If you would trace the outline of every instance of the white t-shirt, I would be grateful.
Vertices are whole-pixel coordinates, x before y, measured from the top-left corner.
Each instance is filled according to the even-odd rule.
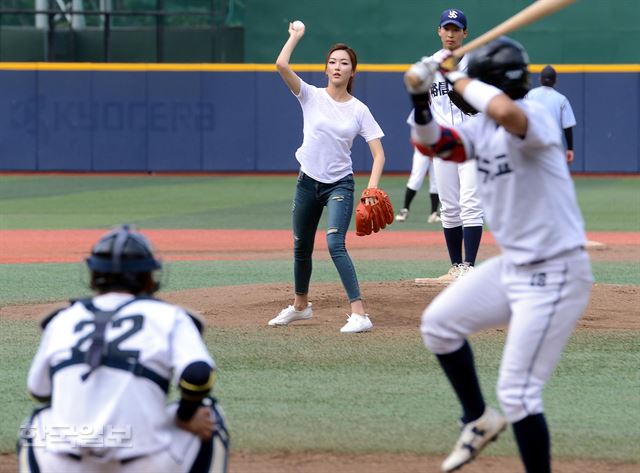
[[[367,142],[385,136],[366,105],[354,97],[346,102],[338,102],[331,98],[326,89],[312,86],[300,79],[301,89],[297,97],[302,107],[304,124],[303,129],[303,142],[295,155],[304,173],[321,183],[333,183],[353,173],[351,155],[351,149],[354,138],[358,135],[362,136]]]
[[[570,103],[564,95],[558,92],[554,88],[547,86],[540,86],[529,91],[526,98],[532,100],[542,103],[551,114],[555,121],[561,129],[571,128],[576,125],[576,120]]]
[[[528,121],[527,135],[523,138],[511,134],[484,114],[473,120],[467,120],[457,128],[464,142],[467,159],[477,159],[477,190],[490,228],[505,257],[516,265],[525,264],[552,257],[561,253],[584,245],[586,241],[583,221],[566,161],[560,130],[541,104],[528,100],[518,100],[517,105],[525,111]]]
[[[83,381],[82,377],[89,369],[88,364],[71,362],[74,354],[82,356],[91,344],[90,334],[95,331],[94,315],[79,301],[53,317],[46,327],[37,353],[32,363],[28,377],[28,388],[35,396],[52,396],[51,424],[44,427],[47,450],[83,455],[87,450],[107,460],[128,458],[152,453],[165,448],[170,442],[169,425],[174,423],[175,419],[168,419],[165,408],[167,395],[157,383],[144,376],[137,376],[125,369],[101,365]],[[204,361],[215,366],[194,323],[182,308],[157,300],[141,299],[127,305],[118,312],[107,326],[105,334],[109,352],[116,350],[125,358],[115,356],[110,359],[138,361],[142,366],[161,378],[175,383],[186,366],[193,362]],[[93,305],[100,310],[114,310],[134,297],[128,294],[110,293],[93,298]]]

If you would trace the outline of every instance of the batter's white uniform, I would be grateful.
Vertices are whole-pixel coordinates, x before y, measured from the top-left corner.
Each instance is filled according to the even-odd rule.
[[[584,249],[586,239],[573,185],[565,160],[560,131],[542,105],[528,100],[515,102],[526,112],[528,123],[527,135],[523,138],[510,134],[487,116],[465,121],[457,129],[463,141],[466,155],[477,168],[477,185],[489,227],[502,251],[501,255],[487,260],[474,271],[445,289],[428,307],[423,314],[421,328],[425,345],[436,354],[452,353],[460,348],[469,334],[492,326],[509,325],[498,381],[498,398],[508,421],[514,422],[543,411],[542,390],[555,367],[568,338],[587,305],[593,280],[588,255]]]
[[[52,396],[51,407],[41,411],[32,419],[29,431],[30,445],[21,449],[19,460],[22,472],[35,471],[35,463],[40,472],[188,472],[194,462],[202,444],[198,437],[177,427],[175,420],[176,404],[166,406],[167,392],[172,381],[177,382],[185,367],[194,362],[202,361],[216,367],[193,321],[183,309],[156,299],[139,298],[123,293],[109,293],[92,298],[94,307],[105,312],[119,308],[107,326],[105,336],[107,354],[99,367],[87,376],[89,368],[84,358],[96,326],[94,313],[79,301],[54,316],[46,326],[40,346],[29,371],[27,388],[38,397]],[[218,422],[225,422],[217,408],[214,412]],[[225,455],[217,461],[227,461]]]
[[[411,172],[407,184],[408,188],[416,192],[420,190],[422,186],[427,173],[428,173],[431,166],[431,158],[424,155],[414,147]],[[429,193],[434,194],[438,193],[437,189],[435,173],[432,171],[429,178]],[[406,122],[411,126],[413,123],[413,116],[414,112],[412,110]]]
[[[571,105],[567,98],[552,87],[546,86],[540,86],[529,91],[526,98],[543,104],[549,112],[561,130],[572,127],[576,125],[576,120]]]
[[[483,215],[481,203],[476,191],[475,164],[467,162],[459,164],[435,158],[433,162],[433,171],[431,175],[435,175],[441,207],[440,215],[443,227],[446,228],[483,226]],[[436,122],[444,126],[458,126],[465,122],[473,120],[477,117],[471,117],[463,113],[452,103],[447,94],[451,88],[443,75],[437,72],[430,91],[431,95],[431,110]],[[467,69],[467,57],[463,56],[458,66],[458,70],[463,71]]]

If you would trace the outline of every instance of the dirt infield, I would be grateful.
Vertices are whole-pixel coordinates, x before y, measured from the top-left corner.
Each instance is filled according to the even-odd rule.
[[[291,235],[289,231],[217,231],[151,230],[145,232],[154,242],[163,258],[169,260],[193,260],[272,259],[290,257]],[[231,458],[230,471],[236,473],[325,473],[390,473],[437,472],[442,458],[401,454],[355,455],[317,454],[256,454],[234,451]],[[292,288],[290,284],[231,286],[160,293],[161,298],[187,307],[203,315],[208,325],[222,327],[266,327],[266,322],[292,299]],[[421,311],[443,286],[418,286],[411,280],[389,283],[362,283],[362,291],[377,332],[387,330],[416,337]],[[11,231],[3,232],[3,250],[0,263],[78,262],[103,231],[84,230],[76,232]],[[364,240],[350,235],[349,248],[353,259],[447,259],[441,232],[388,232]],[[640,320],[637,316],[637,304],[640,294],[639,286],[624,286],[596,284],[589,306],[579,325],[579,330],[640,330]],[[314,303],[314,318],[296,325],[312,325],[340,337],[338,330],[343,323],[347,307],[342,286],[333,284],[312,284],[311,299]],[[611,261],[640,261],[640,239],[637,234],[589,233],[589,239],[603,244],[589,249],[592,259]],[[638,464],[619,464],[577,461],[555,461],[553,470],[557,473],[604,472],[630,473],[638,471]],[[510,473],[523,471],[517,458],[483,456],[463,469],[465,473]],[[61,304],[53,303],[2,307],[0,313],[3,318],[18,319],[38,319]],[[481,260],[498,252],[488,234],[483,240],[480,256]],[[15,455],[0,456],[0,473],[16,470]],[[323,238],[319,238],[316,258],[328,258]]]
[[[290,230],[144,230],[145,234],[152,240],[162,257],[171,260],[246,260],[278,257],[279,253],[290,254],[293,239]],[[0,264],[49,263],[60,263],[81,261],[98,238],[104,234],[105,230],[3,230],[2,235],[3,250],[0,254]],[[434,248],[443,260],[444,239],[441,231],[415,232],[381,232],[365,238],[358,237],[351,231],[347,237],[348,251],[372,249],[376,251],[376,258],[379,250],[393,250],[393,258],[403,259],[403,250],[418,256],[432,256],[423,252]],[[635,260],[627,252],[640,246],[640,233],[592,232],[587,235],[594,249],[606,250],[608,260],[621,251],[625,253],[627,261]],[[494,240],[489,232],[484,232],[481,249],[494,246]],[[319,232],[315,242],[317,250],[326,250],[326,242],[323,234]]]

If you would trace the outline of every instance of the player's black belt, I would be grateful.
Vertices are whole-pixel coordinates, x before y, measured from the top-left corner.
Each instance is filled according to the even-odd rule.
[[[136,456],[120,460],[119,459],[119,463],[123,465],[139,459],[143,458],[148,455],[138,455],[140,456]],[[83,456],[71,453],[67,453],[66,456],[76,461],[82,461],[83,457]],[[96,455],[92,455],[94,456],[99,458],[100,457]]]
[[[564,251],[550,257],[533,261],[528,263],[525,263],[519,266],[528,266],[540,264],[555,259],[555,258],[567,256],[575,252],[584,251],[585,247],[581,245],[581,246],[573,248],[569,250]]]

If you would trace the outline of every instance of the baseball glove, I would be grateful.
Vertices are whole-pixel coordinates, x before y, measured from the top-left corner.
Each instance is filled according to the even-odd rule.
[[[374,188],[367,188],[362,193],[359,204],[356,209],[356,234],[359,236],[364,236],[383,229],[394,221],[394,211],[388,196],[382,189]]]
[[[479,112],[472,106],[458,93],[452,89],[447,93],[452,103],[461,111],[465,114],[471,116],[475,115]]]

